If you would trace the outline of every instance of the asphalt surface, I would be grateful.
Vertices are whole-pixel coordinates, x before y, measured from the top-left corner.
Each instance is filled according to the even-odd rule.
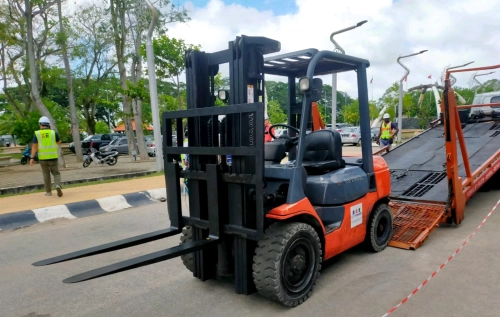
[[[177,245],[180,241],[175,237],[105,254],[44,267],[32,267],[32,263],[46,258],[167,227],[169,223],[165,202],[92,217],[70,220],[59,220],[14,231],[0,232],[0,316],[73,316],[311,316],[381,316],[410,293],[448,258],[471,235],[500,197],[500,190],[477,194],[468,204],[465,219],[462,225],[437,228],[421,248],[411,251],[389,248],[380,253],[370,255],[357,247],[329,261],[324,265],[312,297],[299,307],[290,309],[268,301],[257,294],[248,296],[235,294],[232,285],[216,281],[202,282],[192,277],[179,258],[77,284],[63,284],[62,279],[102,266]],[[499,316],[500,300],[498,294],[500,287],[500,249],[498,228],[500,224],[500,210],[497,210],[456,257],[410,300],[390,316]]]

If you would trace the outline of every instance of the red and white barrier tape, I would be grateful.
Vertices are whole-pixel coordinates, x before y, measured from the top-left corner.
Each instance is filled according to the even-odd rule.
[[[500,203],[499,199],[496,204],[480,224],[475,230],[463,243],[444,263],[440,265],[438,269],[431,274],[428,278],[415,289],[405,298],[397,305],[391,309],[385,314],[381,317],[386,317],[392,313],[403,304],[405,303],[414,295],[425,285],[441,270],[445,267],[445,265],[451,261],[472,238],[488,219],[492,214]]]

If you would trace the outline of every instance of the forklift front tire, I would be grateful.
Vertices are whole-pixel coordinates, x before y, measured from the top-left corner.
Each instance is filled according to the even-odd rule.
[[[182,233],[180,239],[181,240],[180,244],[182,244],[193,241],[193,237],[192,228],[191,226],[187,226],[182,229]],[[194,262],[193,253],[187,253],[189,254],[182,255],[181,258],[185,267],[189,270],[189,271],[194,272]]]
[[[286,306],[295,307],[306,301],[311,294],[319,274],[322,258],[322,248],[319,236],[313,227],[305,223],[277,223],[271,225],[266,231],[263,239],[259,241],[255,251],[253,270],[253,277],[256,288],[261,295],[268,299],[276,301]]]
[[[393,216],[388,205],[384,203],[376,205],[370,216],[367,226],[367,233],[365,241],[365,244],[368,249],[373,252],[379,252],[385,249],[389,242],[392,237],[393,231]]]

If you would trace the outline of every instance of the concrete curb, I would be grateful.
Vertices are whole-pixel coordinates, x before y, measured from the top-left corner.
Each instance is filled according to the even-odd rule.
[[[166,201],[166,187],[126,194],[67,204],[22,211],[0,215],[0,230],[11,230],[29,226],[51,220],[61,218],[71,219],[80,218],[101,214],[123,210],[129,208],[141,206]]]
[[[87,182],[107,180],[114,179],[128,179],[136,177],[145,176],[156,173],[156,171],[145,171],[141,172],[137,172],[121,174],[111,175],[99,177],[80,179],[79,180],[65,181],[62,182],[62,186],[70,184],[86,183]],[[39,190],[45,189],[43,184],[38,184],[36,185],[31,185],[14,187],[4,188],[0,188],[0,195],[11,194],[16,194],[34,191]]]

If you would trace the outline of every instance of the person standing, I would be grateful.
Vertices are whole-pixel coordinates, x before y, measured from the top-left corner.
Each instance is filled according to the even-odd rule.
[[[271,126],[270,122],[269,124],[269,119],[268,115],[265,115],[265,123],[264,121],[265,129],[264,142],[272,142],[273,140],[271,134],[269,133],[269,129]]]
[[[51,174],[53,175],[58,197],[63,196],[61,184],[61,178],[58,166],[58,147],[61,143],[59,136],[54,130],[50,129],[50,122],[48,118],[43,115],[39,120],[39,124],[40,130],[36,131],[32,142],[33,142],[30,160],[30,165],[34,165],[34,157],[38,150],[38,158],[42,171],[46,196],[52,196],[51,178]]]
[[[390,116],[387,112],[383,116],[383,121],[380,127],[379,136],[378,134],[377,143],[381,149],[387,146],[388,146],[387,151],[391,150],[394,137],[398,132],[399,131],[396,124],[390,121]]]

